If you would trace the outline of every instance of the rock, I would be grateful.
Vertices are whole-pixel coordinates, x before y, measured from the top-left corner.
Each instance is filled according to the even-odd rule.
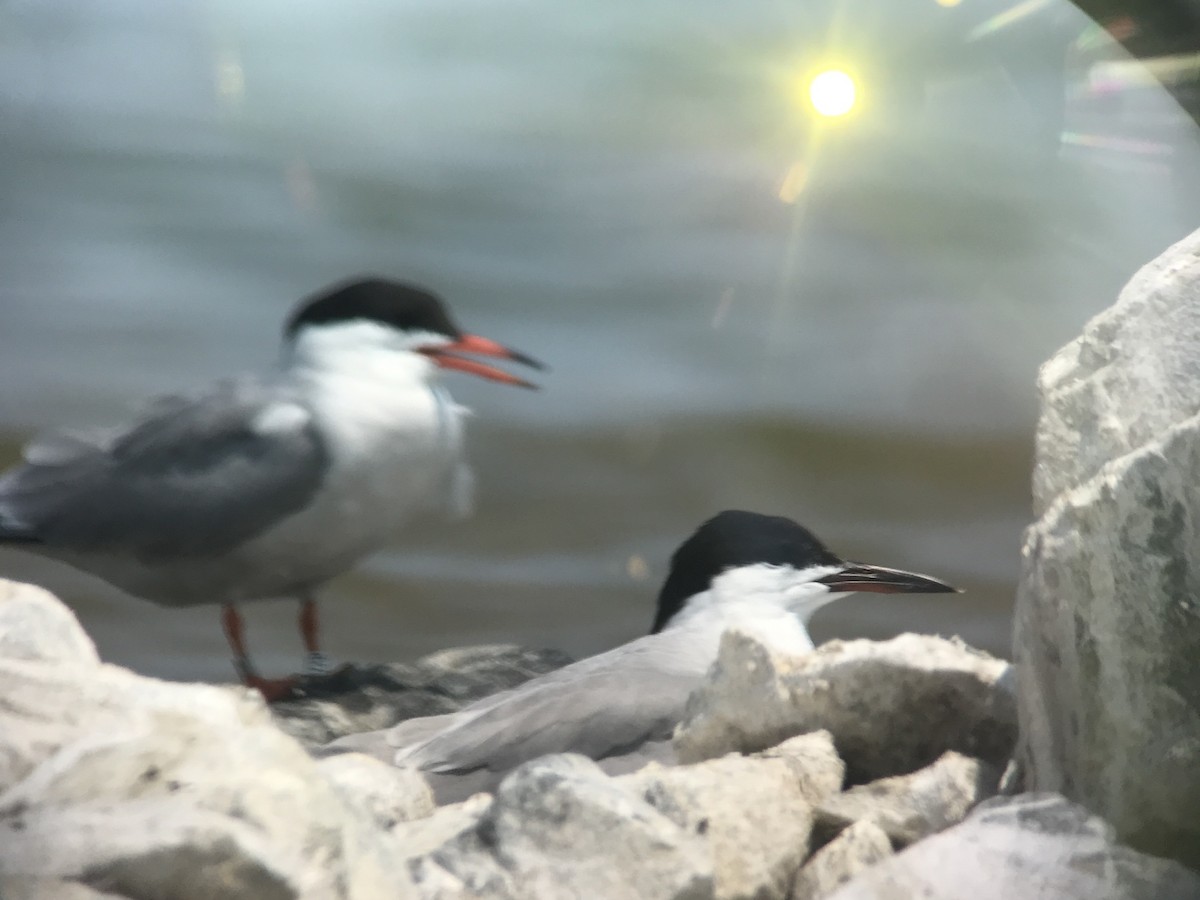
[[[1019,686],[1021,736],[1018,756],[1025,790],[1057,791],[1104,816],[1130,846],[1200,867],[1200,648],[1200,365],[1200,236],[1198,231],[1141,271],[1125,289],[1116,305],[1090,322],[1082,335],[1043,367],[1035,476],[1035,510],[1040,519],[1026,531],[1015,619],[1014,656]]]
[[[717,662],[693,697],[673,740],[680,762],[698,761],[731,752],[754,752],[770,747],[791,736],[816,729],[831,731],[851,784],[912,771],[930,763],[947,750],[956,750],[1002,767],[1009,756],[1016,736],[1015,702],[1003,679],[1008,664],[956,641],[907,633],[888,641],[833,641],[800,658],[775,656],[749,636],[735,632],[724,635]]]
[[[1175,862],[1144,855],[1116,843],[1112,827],[1083,809],[1054,794],[1026,794],[1011,798],[996,798],[979,805],[965,821],[870,867],[829,896],[828,900],[1009,900],[1016,898],[1043,900],[1192,900],[1200,896],[1200,876]]]
[[[169,798],[156,798],[113,804],[82,804],[67,808],[44,808],[0,819],[0,839],[4,868],[17,867],[22,871],[55,874],[119,896],[163,900],[262,898],[266,900],[288,900],[321,892],[334,897],[334,879],[303,863],[295,853],[273,845],[251,825],[209,812],[199,812]]]
[[[318,771],[334,785],[347,805],[368,812],[381,829],[388,830],[398,823],[422,818],[431,814],[435,808],[432,790],[421,775],[413,770],[398,768],[361,754],[343,754],[319,760],[317,765]]]
[[[63,880],[20,877],[0,878],[0,897],[4,900],[123,900],[116,895],[97,891],[83,884]]]
[[[478,794],[462,802],[437,808],[429,817],[411,820],[395,827],[394,832],[405,859],[413,859],[434,852],[449,841],[476,827],[483,814],[491,807],[494,798],[489,794]]]
[[[990,764],[951,751],[944,754],[932,765],[915,773],[881,779],[826,798],[816,809],[821,829],[838,832],[857,821],[870,820],[882,828],[896,847],[904,847],[961,821],[975,805],[995,795],[1001,772]]]
[[[821,900],[842,884],[872,865],[892,855],[893,849],[888,835],[877,825],[868,818],[851,824],[825,846],[816,852],[797,874],[788,900]]]
[[[272,710],[280,727],[312,749],[349,734],[384,729],[410,718],[453,712],[482,697],[516,686],[535,676],[556,669],[573,661],[568,655],[554,650],[530,650],[508,645],[487,645],[443,650],[410,663],[374,664],[348,664],[328,675],[303,678],[297,691],[304,696],[272,704]]]
[[[1080,337],[1065,346],[1041,368],[1039,383],[1042,405],[1037,431],[1033,486],[1035,515],[1041,517],[1060,495],[1093,479],[1110,462],[1161,439],[1167,431],[1200,413],[1200,372],[1196,364],[1200,335],[1200,237],[1199,231],[1180,241],[1134,275],[1114,305],[1089,321]]]
[[[87,665],[99,664],[99,658],[94,644],[81,627],[73,612],[47,591],[32,585],[0,579],[0,658],[54,661]]]
[[[797,779],[794,764],[781,757],[757,759],[732,755],[694,765],[668,768],[653,764],[639,772],[616,779],[620,784],[642,798],[685,831],[700,836],[711,854],[716,899],[722,900],[785,898],[794,873],[807,856],[814,811],[804,789],[806,779]]]
[[[495,797],[475,824],[435,850],[407,861],[408,870],[422,897],[439,900],[474,897],[562,900],[607,900],[673,898],[677,900],[701,900],[712,896],[712,867],[703,841],[608,777],[591,761],[575,754],[542,758],[516,768],[501,784]]]
[[[260,697],[250,690],[160,682],[111,666],[0,657],[0,876],[77,881],[95,889],[135,897],[317,896],[362,897],[395,895],[404,880],[393,871],[398,851],[370,811],[350,804],[299,744],[278,730]]]
[[[813,804],[819,803],[828,796],[841,791],[845,776],[845,765],[837,754],[831,734],[826,729],[793,737],[754,756],[763,759],[781,759],[787,763],[797,781],[797,787],[806,800]]]

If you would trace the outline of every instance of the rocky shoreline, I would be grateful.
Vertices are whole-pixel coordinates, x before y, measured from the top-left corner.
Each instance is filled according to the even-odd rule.
[[[1042,369],[1034,525],[1027,531],[1012,665],[952,639],[908,633],[887,641],[833,641],[803,656],[781,656],[735,630],[724,635],[717,663],[693,696],[672,741],[679,763],[611,777],[581,755],[551,755],[519,766],[490,794],[438,808],[422,775],[355,753],[316,759],[310,752],[335,737],[451,710],[569,662],[561,653],[505,647],[457,648],[408,664],[353,666],[303,684],[304,697],[270,707],[245,688],[161,682],[103,662],[68,607],[42,589],[0,580],[0,899],[11,900],[294,898],[662,898],[666,900],[962,900],[1196,900],[1200,888],[1200,540],[1200,231],[1139,273],[1116,304]]]
[[[408,666],[350,669],[307,699],[268,708],[253,690],[160,682],[102,662],[69,609],[41,589],[5,582],[0,589],[0,678],[5,686],[0,741],[0,895],[8,900],[57,897],[192,898],[554,897],[761,898],[1017,896],[1031,865],[1064,881],[1070,891],[1036,896],[1076,897],[1114,877],[1133,891],[1110,896],[1200,897],[1200,878],[1183,867],[1120,847],[1105,824],[1055,794],[998,797],[1002,772],[1018,737],[1012,666],[954,640],[907,634],[886,642],[834,641],[803,657],[779,657],[737,632],[726,635],[718,663],[693,699],[673,742],[683,764],[610,777],[583,756],[563,755],[534,760],[512,773],[495,793],[437,809],[421,776],[355,753],[314,760],[291,731],[314,747],[329,737],[333,723],[375,727],[395,716],[446,709],[467,702],[489,683],[511,685],[561,662],[559,656],[496,648],[457,649]]]

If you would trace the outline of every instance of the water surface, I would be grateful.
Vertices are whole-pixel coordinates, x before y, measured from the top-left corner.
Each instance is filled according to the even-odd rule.
[[[347,275],[371,272],[417,280],[444,294],[465,327],[541,356],[553,367],[536,395],[451,375],[449,389],[478,412],[469,433],[479,481],[478,515],[466,524],[413,530],[326,589],[327,646],[340,659],[399,659],[460,642],[511,641],[592,653],[645,630],[668,553],[701,519],[726,506],[792,515],[847,557],[937,574],[968,589],[963,596],[852,598],[817,615],[816,636],[884,636],[909,629],[954,634],[1004,654],[1029,493],[1037,366],[1110,302],[1135,268],[1194,226],[1196,129],[1159,87],[1139,79],[1067,3],[1040,5],[1058,30],[1026,29],[992,18],[928,21],[958,11],[895,0],[893,34],[919,33],[942,53],[923,76],[920,105],[883,103],[856,121],[818,130],[795,97],[798,73],[839,40],[781,4],[594,4],[359,2],[322,10],[281,3],[126,0],[101,4],[57,0],[0,7],[0,455],[14,461],[20,442],[44,428],[116,422],[145,396],[272,364],[282,321],[296,298]],[[163,677],[223,679],[231,675],[215,609],[161,610],[50,562],[3,551],[0,573],[45,584],[70,601],[108,659]],[[289,670],[299,657],[289,602],[250,611],[250,638],[264,669]],[[880,72],[903,82],[915,57],[878,53]]]

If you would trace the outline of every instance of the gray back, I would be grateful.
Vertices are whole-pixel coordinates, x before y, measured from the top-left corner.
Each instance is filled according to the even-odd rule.
[[[157,400],[144,416],[125,428],[85,435],[65,435],[32,444],[26,451],[26,463],[0,477],[0,518],[49,548],[80,552],[115,551],[147,561],[220,554],[265,530],[279,519],[300,509],[318,488],[326,463],[326,453],[311,420],[288,396],[269,385],[248,379],[224,382],[198,397],[172,396]],[[284,427],[266,431],[254,427],[260,414],[285,407]]]
[[[464,774],[481,769],[500,774],[530,759],[551,753],[576,752],[596,760],[628,754],[647,742],[669,738],[706,666],[688,654],[686,630],[653,635],[539,677],[512,690],[484,699],[457,713],[441,717],[431,737],[427,720],[410,720],[389,732],[389,741],[399,748],[396,763],[416,766],[429,773]]]

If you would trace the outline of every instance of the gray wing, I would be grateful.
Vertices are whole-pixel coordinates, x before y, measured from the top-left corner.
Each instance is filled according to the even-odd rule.
[[[207,394],[195,397],[171,396],[156,401],[143,416],[127,428],[57,436],[31,444],[25,451],[26,462],[0,477],[0,536],[32,541],[54,548],[82,552],[113,550],[147,560],[221,553],[266,530],[280,518],[300,509],[317,489],[327,457],[306,409],[267,386],[249,380],[224,382]]]
[[[528,760],[551,753],[576,752],[597,760],[624,754],[648,741],[663,741],[670,736],[703,672],[676,659],[668,635],[654,635],[548,674],[439,719],[444,721],[431,737],[424,719],[403,722],[389,733],[389,742],[398,747],[395,763],[415,766],[430,773],[465,774],[480,769],[502,773]]]
[[[369,755],[389,764],[396,758],[397,734],[401,735],[399,742],[406,745],[426,739],[452,724],[457,713],[439,715],[409,719],[390,729],[353,733],[335,739],[311,751],[314,757],[326,757],[348,752],[357,752]]]

